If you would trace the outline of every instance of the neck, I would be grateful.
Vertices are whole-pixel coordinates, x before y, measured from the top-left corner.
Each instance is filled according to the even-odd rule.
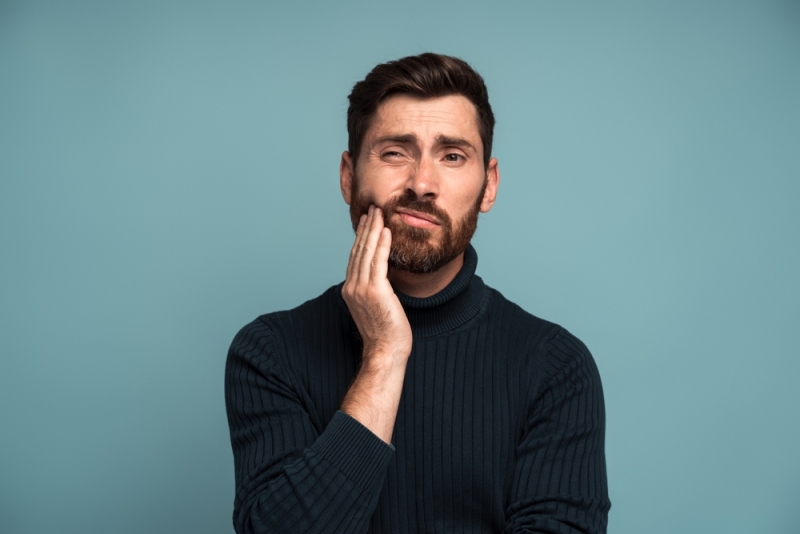
[[[436,272],[417,274],[390,268],[388,274],[388,279],[395,288],[406,295],[417,298],[425,298],[433,295],[443,290],[456,276],[462,268],[464,259],[464,254],[463,252]]]

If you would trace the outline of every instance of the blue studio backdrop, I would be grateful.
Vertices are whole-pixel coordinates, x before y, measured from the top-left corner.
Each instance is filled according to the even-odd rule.
[[[0,16],[0,533],[232,533],[233,469],[224,409],[223,372],[228,345],[238,329],[261,313],[295,306],[342,280],[353,235],[338,186],[338,161],[346,145],[346,94],[377,63],[429,50],[463,57],[486,78],[497,119],[495,146],[502,177],[497,205],[480,220],[475,242],[483,280],[534,314],[562,324],[584,341],[594,353],[606,391],[608,472],[612,507],[608,531],[617,534],[800,533],[800,386],[800,3],[794,0],[629,2],[469,1],[420,2],[193,2],[177,0],[134,2],[1,0]]]

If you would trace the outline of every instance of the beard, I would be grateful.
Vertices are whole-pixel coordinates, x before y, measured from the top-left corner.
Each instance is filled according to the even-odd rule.
[[[391,199],[381,208],[384,219],[384,225],[390,229],[392,238],[388,263],[391,268],[416,274],[421,274],[435,272],[449,263],[464,252],[476,230],[480,207],[487,182],[485,180],[476,201],[465,216],[454,223],[449,215],[430,201],[419,200],[413,192],[407,190],[403,195]],[[436,217],[440,225],[440,238],[436,241],[431,230],[409,226],[402,222],[399,217],[394,217],[398,208],[406,208]],[[355,231],[361,215],[367,213],[370,205],[377,204],[365,195],[360,193],[356,179],[351,193],[350,216]]]

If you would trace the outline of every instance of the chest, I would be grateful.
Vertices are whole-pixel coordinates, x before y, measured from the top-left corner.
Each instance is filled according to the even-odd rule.
[[[393,437],[396,452],[387,474],[386,495],[396,494],[398,503],[405,503],[409,515],[430,514],[426,520],[463,518],[478,523],[500,519],[515,467],[515,452],[528,410],[535,380],[522,355],[490,343],[484,345],[468,331],[463,338],[440,339],[415,344],[408,366]]]

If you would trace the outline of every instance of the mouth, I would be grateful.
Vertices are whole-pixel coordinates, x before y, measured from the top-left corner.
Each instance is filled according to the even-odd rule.
[[[440,223],[435,216],[417,211],[406,208],[400,208],[395,210],[395,211],[400,217],[403,222],[409,226],[428,229],[440,226]]]

